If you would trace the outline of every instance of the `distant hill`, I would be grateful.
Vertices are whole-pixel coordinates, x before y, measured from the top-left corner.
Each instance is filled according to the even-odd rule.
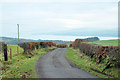
[[[85,41],[89,42],[93,42],[101,40],[97,37],[88,37],[90,38],[85,38]]]
[[[49,41],[51,41],[57,44],[65,44],[72,43],[72,41],[68,41],[58,40],[45,40],[37,39],[39,40],[27,39],[21,39],[20,37],[19,42],[21,43],[25,42],[29,42],[36,41],[34,42],[42,41],[46,41],[44,42]],[[0,42],[4,42],[8,44],[14,45],[18,44],[18,39],[17,38],[5,37],[0,37]],[[85,41],[90,42],[99,41],[99,38],[97,37],[91,37],[89,38],[85,38]]]
[[[0,41],[3,42],[7,43],[8,44],[14,44],[12,45],[18,44],[18,39],[17,38],[5,37],[0,37]],[[31,42],[36,40],[28,39],[20,39],[19,41],[20,43],[25,42]]]
[[[51,41],[57,44],[65,44],[72,43],[72,41],[68,41],[56,40],[44,40],[38,39],[40,40],[27,39],[19,39],[20,44],[21,43],[25,42],[29,42],[36,41],[34,42],[41,41]],[[5,37],[0,37],[0,42],[4,42],[8,44],[14,45],[18,44],[18,39],[17,38]]]

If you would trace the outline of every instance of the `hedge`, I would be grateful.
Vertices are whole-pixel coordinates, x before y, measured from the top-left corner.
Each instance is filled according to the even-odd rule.
[[[72,46],[74,49],[78,49],[83,53],[88,56],[90,56],[91,59],[94,58],[98,64],[104,62],[105,64],[105,59],[107,59],[106,64],[106,68],[113,67],[120,67],[120,46],[104,46],[96,44],[86,42],[84,39],[76,39],[72,44]],[[70,47],[71,45],[71,44],[69,45]]]
[[[68,46],[65,44],[60,44],[56,46],[59,48],[66,48]]]
[[[28,54],[33,55],[31,52],[31,51],[36,49],[45,48],[49,47],[56,46],[56,44],[52,42],[27,42],[23,43],[17,44],[24,49],[24,54]]]

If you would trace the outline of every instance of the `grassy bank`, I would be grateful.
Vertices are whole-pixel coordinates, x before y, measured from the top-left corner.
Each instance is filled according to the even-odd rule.
[[[80,53],[79,49],[75,50],[71,49],[73,48],[68,48],[66,52],[66,58],[73,63],[78,67],[81,69],[85,70],[85,71],[100,77],[103,78],[109,78],[118,77],[118,69],[112,68],[108,69],[103,73],[100,72],[105,68],[105,63],[100,64],[96,64],[95,60],[92,60],[87,56],[81,53]]]
[[[106,46],[118,46],[118,39],[113,39],[115,40],[103,40],[92,42],[90,43],[93,43]],[[119,45],[120,47],[120,44]]]
[[[34,50],[33,52],[35,55],[31,57],[29,57],[26,55],[21,54],[18,56],[14,56],[11,60],[4,62],[6,61],[3,61],[2,68],[2,77],[5,78],[37,78],[37,76],[35,70],[35,64],[38,58],[43,55],[50,51],[51,50],[55,49],[55,47],[53,48],[43,48],[38,50]],[[14,46],[10,45],[11,46],[12,46],[13,51],[15,51],[16,53],[15,44]],[[20,50],[21,52],[23,51],[21,50]],[[14,55],[16,55],[15,53]]]

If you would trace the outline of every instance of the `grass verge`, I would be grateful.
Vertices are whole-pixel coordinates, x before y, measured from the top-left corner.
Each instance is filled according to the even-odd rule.
[[[81,53],[80,53],[79,49],[73,50],[72,48],[68,48],[66,52],[66,57],[69,61],[73,63],[79,68],[85,70],[85,71],[95,75],[101,78],[118,78],[118,69],[114,68],[107,69],[104,73],[101,73],[101,72],[105,67],[105,63],[99,64],[96,63],[95,60],[92,60],[87,56]]]
[[[43,49],[35,50],[33,52],[35,55],[30,58],[26,55],[21,54],[18,56],[12,57],[14,58],[8,61],[3,61],[2,64],[3,62],[2,67],[2,78],[37,78],[37,76],[35,70],[35,64],[38,58],[43,55],[50,51],[51,50],[56,49],[54,48],[41,48]]]

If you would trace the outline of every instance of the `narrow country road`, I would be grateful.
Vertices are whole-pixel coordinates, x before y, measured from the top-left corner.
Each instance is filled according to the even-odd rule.
[[[65,56],[65,52],[67,48],[58,48],[56,49],[51,52],[50,52],[47,54],[39,58],[37,62],[36,63],[35,68],[39,79],[40,78],[99,78],[86,72],[80,69],[75,68],[70,66],[70,65],[66,59]]]

